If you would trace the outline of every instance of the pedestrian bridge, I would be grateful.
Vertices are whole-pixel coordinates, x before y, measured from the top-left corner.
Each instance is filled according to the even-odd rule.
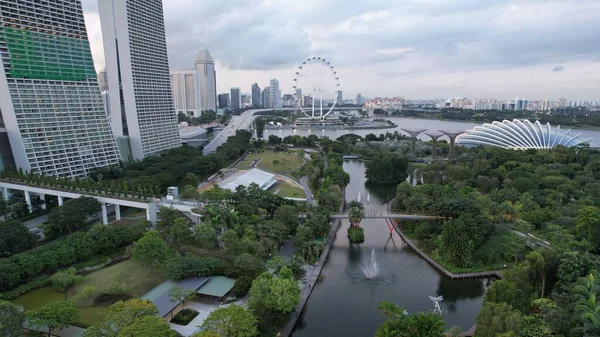
[[[395,219],[418,220],[437,220],[444,219],[446,218],[438,216],[422,215],[415,214],[393,213],[363,213],[362,219],[387,219],[391,218]],[[332,219],[349,219],[349,213],[339,213],[331,216]],[[299,217],[301,219],[306,219],[308,214],[300,214]]]

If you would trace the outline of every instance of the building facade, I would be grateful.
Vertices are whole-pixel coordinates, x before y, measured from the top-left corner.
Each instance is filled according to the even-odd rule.
[[[85,176],[92,168],[118,164],[120,157],[103,104],[97,77],[93,62],[80,0],[1,0],[0,5],[0,109],[2,117],[0,124],[5,126],[15,166],[34,173],[73,178]]]
[[[98,73],[98,81],[100,89],[103,92],[108,90],[108,87],[107,74],[106,70],[103,70]]]
[[[261,90],[258,84],[254,83],[251,88],[251,92],[252,104],[253,107],[258,108],[262,107],[262,99]]]
[[[268,108],[280,108],[282,107],[281,100],[281,92],[279,86],[279,81],[276,79],[271,79],[270,82],[270,88],[269,95],[270,93],[269,104]]]
[[[229,93],[218,94],[218,104],[219,104],[218,108],[221,109],[227,109],[229,106]]]
[[[149,155],[180,146],[181,142],[178,131],[177,121],[170,81],[162,0],[99,0],[99,10],[103,36],[111,108],[111,125],[124,160],[140,160]]]
[[[231,96],[230,97],[230,108],[233,110],[239,110],[241,107],[241,90],[239,87],[235,87],[230,89]]]
[[[195,65],[196,79],[196,87],[198,91],[198,98],[200,109],[202,112],[211,110],[216,112],[217,108],[216,78],[216,74],[214,62],[208,50],[205,49],[200,51],[196,59]]]
[[[265,108],[269,108],[270,106],[270,87],[265,87],[262,92],[261,96],[262,102],[262,106]]]
[[[340,106],[344,104],[343,96],[343,92],[340,90],[339,92],[338,90],[337,102],[336,100],[336,105]]]
[[[197,102],[198,97],[196,81],[196,73],[195,69],[177,69],[170,71],[170,80],[174,101],[175,109],[178,114],[182,113],[189,117],[201,117],[201,111]]]

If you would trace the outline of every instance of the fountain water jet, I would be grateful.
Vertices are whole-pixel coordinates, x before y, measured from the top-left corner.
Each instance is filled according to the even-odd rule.
[[[366,268],[364,265],[361,265],[364,275],[365,276],[367,280],[371,280],[375,278],[379,273],[379,268],[376,261],[375,256],[375,249],[373,249],[371,254],[371,258],[370,262]]]

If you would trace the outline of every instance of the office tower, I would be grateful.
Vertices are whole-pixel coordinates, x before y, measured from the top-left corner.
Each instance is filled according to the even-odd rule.
[[[337,100],[336,104],[340,106],[343,105],[343,94],[341,90],[339,91],[338,92]]]
[[[311,107],[312,105],[313,100],[311,96],[304,96],[303,99],[303,104],[301,104],[305,107]]]
[[[279,81],[276,79],[271,79],[270,82],[270,90],[269,107],[272,108],[281,108],[281,93],[279,87]]]
[[[355,104],[358,105],[363,105],[364,103],[363,99],[361,94],[360,93],[356,95]]]
[[[239,110],[241,107],[241,91],[239,87],[235,87],[230,89],[231,95],[230,99],[231,101],[230,107],[234,110]]]
[[[2,116],[0,124],[5,126],[15,166],[25,171],[72,178],[85,176],[92,168],[118,164],[120,157],[103,105],[97,75],[95,71],[80,0],[1,0],[0,6],[0,109]],[[5,142],[1,147],[7,147]]]
[[[222,93],[224,94],[219,94],[218,97],[219,109],[225,109],[229,107],[229,93]]]
[[[216,79],[216,74],[214,62],[208,50],[205,49],[200,51],[196,59],[195,66],[197,86],[200,98],[198,99],[202,112],[211,110],[215,112],[217,108]]]
[[[99,11],[102,29],[109,90],[110,95],[111,125],[124,160],[140,160],[149,155],[181,146],[176,115],[170,83],[162,0],[99,0]]]
[[[103,70],[98,73],[98,81],[101,92],[107,91],[108,89],[107,73],[106,70]]]
[[[252,106],[256,108],[258,108],[262,106],[262,101],[261,90],[257,83],[253,83],[251,88],[252,102]]]
[[[270,101],[269,103],[270,97],[270,87],[265,87],[262,92],[262,98],[261,96],[263,107],[266,108],[270,108]]]
[[[193,69],[178,69],[170,71],[170,80],[174,101],[175,109],[178,114],[181,113],[191,117],[201,117],[201,112],[200,105],[197,100],[200,97],[197,91],[196,76],[196,71]]]

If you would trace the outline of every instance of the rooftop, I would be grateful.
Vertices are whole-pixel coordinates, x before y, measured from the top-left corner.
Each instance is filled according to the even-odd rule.
[[[269,188],[276,183],[277,180],[273,174],[254,168],[240,175],[234,176],[233,180],[225,181],[218,185],[222,188],[231,190],[235,191],[238,186],[248,186],[252,183],[256,183],[260,188],[265,190]]]
[[[198,294],[204,295],[221,298],[225,296],[233,288],[235,284],[235,280],[227,277],[220,276],[210,277],[210,281],[206,283],[199,289],[197,291]]]

